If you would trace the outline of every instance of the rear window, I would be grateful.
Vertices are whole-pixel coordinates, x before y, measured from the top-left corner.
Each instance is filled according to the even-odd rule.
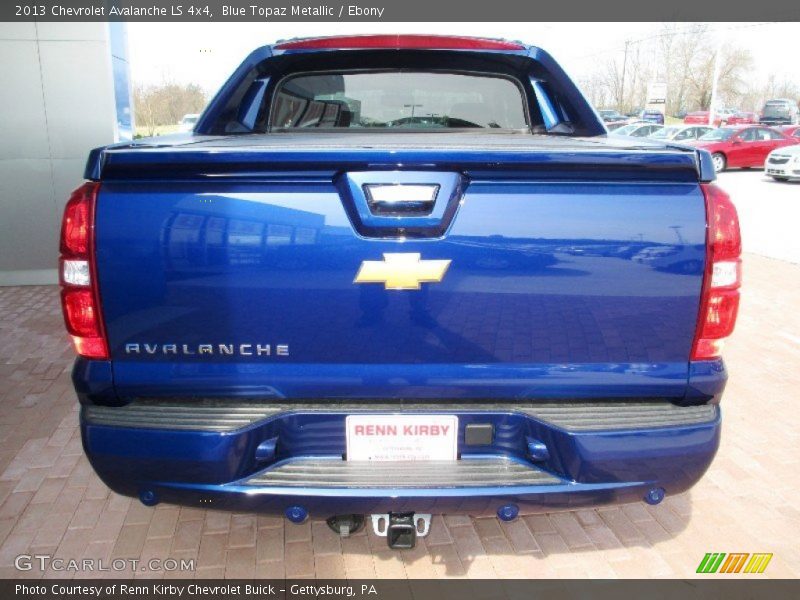
[[[784,116],[789,114],[792,108],[790,103],[783,101],[769,101],[765,104],[763,112],[765,116]]]
[[[491,75],[436,72],[398,71],[394,72],[337,72],[304,74],[289,77],[280,82],[276,90],[271,111],[270,128],[278,130],[317,129],[484,129],[529,130],[522,88],[512,79]]]

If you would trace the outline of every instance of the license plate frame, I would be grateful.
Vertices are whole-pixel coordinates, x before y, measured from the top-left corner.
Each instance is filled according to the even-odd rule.
[[[411,461],[458,460],[458,416],[451,414],[418,414],[410,415],[388,414],[354,414],[347,416],[345,422],[346,444],[346,460],[351,461],[392,462]]]

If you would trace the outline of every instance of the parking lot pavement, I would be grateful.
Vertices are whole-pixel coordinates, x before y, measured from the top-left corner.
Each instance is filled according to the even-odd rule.
[[[384,540],[363,532],[341,541],[320,520],[296,526],[277,518],[161,505],[153,509],[109,492],[93,473],[82,452],[76,421],[77,407],[68,376],[73,353],[65,341],[55,287],[0,288],[0,577],[76,576],[70,573],[15,570],[14,558],[22,554],[47,554],[66,559],[99,558],[195,559],[195,573],[123,571],[118,575],[144,577],[376,577],[598,577],[691,577],[706,552],[769,552],[775,555],[762,577],[800,577],[800,475],[800,369],[800,266],[749,254],[745,258],[745,281],[739,326],[727,349],[730,380],[725,400],[723,437],[718,457],[702,481],[690,492],[666,499],[658,508],[639,504],[528,517],[509,523],[456,516],[436,517],[430,534],[413,551],[388,551]]]
[[[718,184],[729,193],[737,208],[741,220],[744,250],[760,255],[800,264],[800,237],[797,226],[800,221],[800,182],[777,182],[765,175],[762,170],[751,170],[739,169],[724,172],[719,175]]]

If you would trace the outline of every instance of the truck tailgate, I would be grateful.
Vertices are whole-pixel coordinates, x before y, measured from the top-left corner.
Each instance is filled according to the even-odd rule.
[[[705,211],[694,153],[659,147],[615,147],[607,143],[545,140],[533,145],[491,139],[434,147],[400,134],[401,141],[341,143],[264,141],[202,142],[180,146],[110,150],[104,158],[96,225],[98,277],[117,393],[122,397],[187,395],[306,398],[521,397],[683,397],[686,389],[704,267]],[[412,173],[442,184],[436,202],[454,198],[452,208],[426,229],[413,216],[391,215],[372,228],[371,215],[360,212],[353,182],[415,183]],[[397,255],[413,262],[420,289],[391,289]],[[362,268],[376,269],[376,281],[355,281]]]

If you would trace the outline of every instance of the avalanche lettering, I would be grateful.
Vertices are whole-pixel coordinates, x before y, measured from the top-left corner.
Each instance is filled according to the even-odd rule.
[[[112,5],[109,10],[109,16],[140,17],[150,17],[167,16],[167,8],[155,6],[141,7],[133,7],[129,6],[119,7]]]

